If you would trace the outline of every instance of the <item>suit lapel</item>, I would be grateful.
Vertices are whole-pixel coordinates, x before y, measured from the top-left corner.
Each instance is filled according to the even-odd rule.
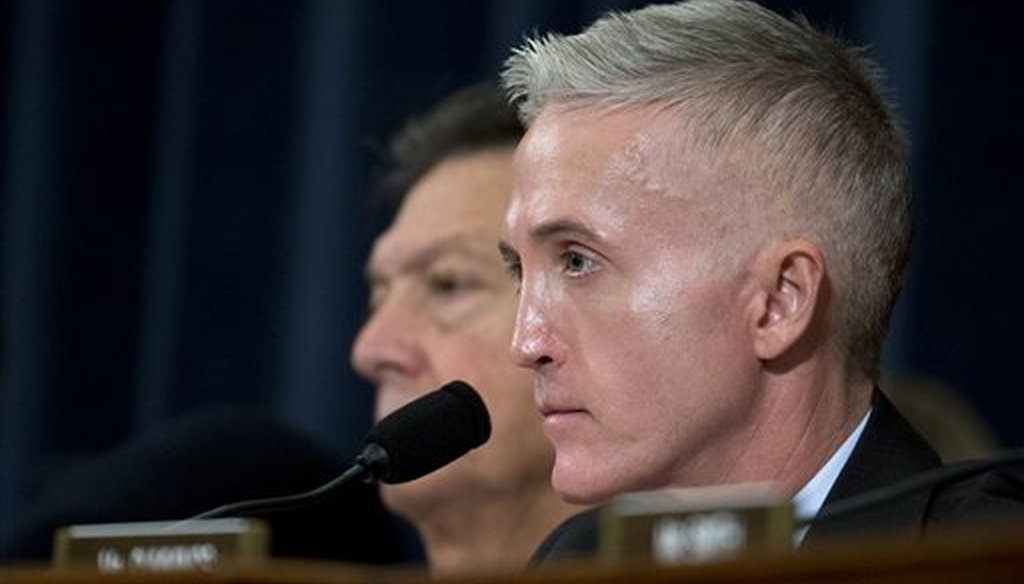
[[[873,411],[864,432],[826,499],[821,511],[826,510],[832,505],[849,497],[886,486],[941,465],[939,457],[899,413],[884,395],[876,388],[873,398]],[[920,532],[931,495],[930,491],[922,491],[882,504],[812,524],[804,540],[803,547],[813,546],[833,536],[853,533],[859,531],[911,526],[916,532]]]

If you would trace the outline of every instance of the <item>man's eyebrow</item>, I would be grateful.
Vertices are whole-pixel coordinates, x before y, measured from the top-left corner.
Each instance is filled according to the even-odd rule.
[[[529,234],[532,239],[539,240],[551,239],[560,236],[571,235],[586,240],[595,240],[599,238],[597,233],[584,223],[573,219],[554,219],[544,222],[530,229]],[[506,240],[498,240],[498,251],[506,263],[516,263],[519,258],[519,254]]]
[[[597,239],[597,234],[589,226],[577,220],[565,218],[566,219],[556,219],[538,224],[531,229],[529,233],[532,238],[538,240],[550,239],[558,236],[573,235],[586,239]]]
[[[493,251],[488,251],[488,246],[475,239],[473,233],[459,233],[434,242],[401,261],[399,272],[415,271],[424,269],[441,258],[449,254],[454,254],[481,259],[492,258]],[[364,268],[365,278],[370,284],[379,283],[387,278],[371,261]]]

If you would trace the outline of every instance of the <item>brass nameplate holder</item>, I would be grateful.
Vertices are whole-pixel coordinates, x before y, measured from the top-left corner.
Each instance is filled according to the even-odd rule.
[[[266,557],[269,551],[269,529],[263,522],[249,519],[228,518],[185,521],[181,522],[148,522],[77,525],[61,528],[55,534],[53,562],[55,567],[93,568],[103,573],[189,571],[205,571],[229,562],[251,561]]]
[[[791,505],[774,486],[763,484],[739,484],[722,486],[664,490],[629,494],[617,498],[602,510],[599,546],[600,556],[609,563],[620,563],[627,560],[645,561],[663,565],[692,564],[735,557],[748,552],[785,553],[793,550],[794,516]]]

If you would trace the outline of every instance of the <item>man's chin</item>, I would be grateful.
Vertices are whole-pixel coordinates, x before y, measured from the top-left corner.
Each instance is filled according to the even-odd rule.
[[[617,493],[611,485],[606,485],[601,481],[586,473],[574,473],[570,471],[560,471],[556,465],[552,475],[552,485],[554,489],[565,502],[580,505],[591,505],[603,503],[614,497]]]
[[[388,508],[397,513],[404,514],[403,511],[411,506],[415,506],[417,502],[429,497],[429,494],[432,489],[427,485],[417,484],[421,481],[413,481],[413,482],[395,485],[381,484],[380,487],[381,499]]]
[[[440,474],[433,474],[407,483],[392,485],[382,484],[380,489],[381,499],[386,507],[392,512],[414,523],[445,505],[451,504],[455,489],[455,485]]]

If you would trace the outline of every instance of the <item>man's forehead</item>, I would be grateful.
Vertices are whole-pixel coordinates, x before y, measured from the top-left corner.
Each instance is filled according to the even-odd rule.
[[[592,212],[611,211],[608,204],[618,208],[619,204],[640,205],[662,201],[664,195],[679,191],[680,168],[686,163],[676,164],[674,157],[678,152],[670,127],[663,113],[651,109],[617,110],[584,108],[552,109],[541,111],[517,153],[514,188],[505,223],[506,235],[514,228],[549,220],[555,215],[582,216]]]
[[[526,144],[530,155],[545,158],[561,155],[566,148],[579,146],[586,152],[608,151],[617,147],[644,124],[649,116],[646,112],[638,110],[613,110],[604,108],[562,105],[553,105],[544,109],[532,123],[523,139],[522,144]]]
[[[588,162],[597,162],[603,179],[632,182],[647,190],[664,191],[665,173],[692,164],[693,155],[680,131],[682,125],[674,115],[652,106],[627,108],[551,106],[542,111],[530,128],[516,153],[516,185],[545,177],[544,172],[561,171],[571,177],[575,166]],[[572,165],[566,164],[571,157]]]

